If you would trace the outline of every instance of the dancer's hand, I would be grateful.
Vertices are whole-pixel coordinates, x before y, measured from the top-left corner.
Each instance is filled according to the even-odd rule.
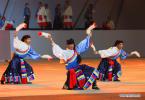
[[[25,23],[21,23],[21,24],[17,26],[15,32],[14,33],[14,37],[17,37],[19,31],[24,28],[27,28],[27,24]]]
[[[99,54],[98,51],[94,51],[94,52],[96,55]]]
[[[53,59],[53,57],[49,55],[42,55],[41,58],[43,59],[47,59],[49,61]]]
[[[48,35],[48,39],[51,43],[52,47],[55,43],[53,39],[51,34],[49,32]]]
[[[52,37],[52,36],[49,32],[48,34],[48,39],[51,39]]]
[[[86,31],[86,33],[90,36],[92,36],[92,30],[96,28],[96,23],[94,22]]]
[[[95,55],[97,51],[93,43],[92,42],[90,46],[93,50],[93,51]]]
[[[53,46],[55,42],[54,42],[50,33],[40,32],[38,32],[38,36],[42,36],[46,38],[51,42],[52,46]]]
[[[50,38],[51,36],[51,34],[49,33],[42,32],[38,32],[38,36],[42,36],[46,38]]]
[[[16,27],[16,30],[17,32],[24,28],[27,28],[27,24],[26,23],[22,23]]]

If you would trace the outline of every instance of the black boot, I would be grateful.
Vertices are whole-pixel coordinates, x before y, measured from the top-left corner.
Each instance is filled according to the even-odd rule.
[[[99,88],[96,83],[96,80],[95,80],[92,85],[92,89],[99,90]]]
[[[1,80],[1,84],[4,84],[4,82],[5,81]]]
[[[27,84],[32,84],[32,82],[27,82]]]
[[[120,80],[118,79],[112,81],[116,82],[120,82]]]
[[[120,81],[116,75],[116,77],[114,76],[112,80],[115,82],[120,82]]]

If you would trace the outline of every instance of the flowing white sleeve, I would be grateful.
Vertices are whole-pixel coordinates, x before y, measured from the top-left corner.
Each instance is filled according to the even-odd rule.
[[[116,47],[112,47],[106,50],[99,50],[98,53],[100,54],[101,58],[106,58],[116,56],[119,52],[119,51]]]
[[[13,41],[14,48],[19,50],[20,51],[27,51],[29,48],[29,46],[25,43],[18,39],[18,37],[14,37],[14,43]]]
[[[66,60],[65,61],[69,58],[73,56],[74,52],[73,50],[64,50],[59,46],[57,44],[53,44],[52,51],[53,49],[53,53],[57,58],[62,59]]]

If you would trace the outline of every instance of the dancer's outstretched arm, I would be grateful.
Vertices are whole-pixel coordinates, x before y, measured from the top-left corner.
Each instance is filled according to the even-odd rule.
[[[94,23],[86,30],[86,34],[89,35],[76,46],[76,50],[79,54],[86,51],[90,46],[90,39],[92,36],[92,31],[95,27],[96,29],[96,24]]]
[[[69,58],[73,56],[74,52],[74,50],[65,50],[61,48],[58,44],[56,44],[52,37],[50,33],[40,32],[37,34],[40,36],[42,36],[48,39],[52,46],[52,50],[54,55],[58,58],[60,59],[64,59],[65,61]]]
[[[16,29],[14,33],[14,39],[13,44],[15,49],[19,51],[23,51],[23,52],[28,50],[29,48],[29,46],[25,43],[20,40],[19,41],[18,35],[19,31],[24,28],[26,28],[27,25],[24,23],[20,24],[20,25],[16,27]]]
[[[52,49],[53,53],[57,58],[66,60],[67,58],[65,52],[67,52],[67,51],[62,49],[60,46],[55,43],[50,33],[48,36],[48,40],[49,40],[52,46]]]
[[[14,37],[17,37],[18,36],[18,32],[24,28],[28,27],[27,26],[27,24],[25,23],[21,23],[21,24],[17,26],[15,32],[14,33]]]
[[[95,44],[91,44],[91,47],[96,55],[98,54],[102,57],[100,58],[107,58],[112,57],[118,54],[119,52],[120,56],[121,59],[126,59],[126,58],[131,56],[134,55],[136,55],[139,59],[141,57],[140,53],[137,51],[133,51],[130,53],[129,54],[127,53],[122,49],[121,52],[119,51],[118,50],[116,47],[112,47],[108,49],[104,50],[101,50],[97,51],[94,45]]]
[[[91,47],[96,55],[99,54],[101,58],[107,58],[112,57],[120,53],[120,51],[115,47],[110,47],[109,49],[103,50],[99,50],[97,51],[93,43],[92,42]]]

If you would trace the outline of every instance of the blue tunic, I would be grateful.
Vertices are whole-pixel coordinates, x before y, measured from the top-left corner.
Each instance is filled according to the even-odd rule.
[[[19,54],[17,53],[15,54],[21,58],[24,58],[29,57],[35,60],[40,58],[40,54],[36,53],[36,51],[34,51],[30,46],[30,48],[27,53],[23,54]]]
[[[121,49],[119,54],[112,58],[114,60],[120,57],[122,60],[126,59],[128,57],[128,53],[127,53],[122,49]]]
[[[78,57],[77,59],[77,55],[83,53],[84,52],[89,48],[90,44],[90,36],[88,36],[76,46],[76,50],[74,51],[74,55],[73,56],[66,64],[66,68],[67,70],[79,67],[79,63],[77,61]]]

